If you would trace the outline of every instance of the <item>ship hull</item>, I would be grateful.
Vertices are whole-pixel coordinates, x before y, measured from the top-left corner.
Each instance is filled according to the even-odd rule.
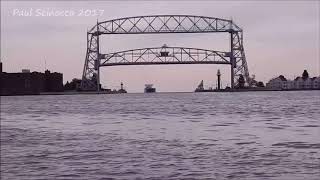
[[[147,93],[155,93],[156,91],[156,89],[154,88],[145,88],[144,92]]]

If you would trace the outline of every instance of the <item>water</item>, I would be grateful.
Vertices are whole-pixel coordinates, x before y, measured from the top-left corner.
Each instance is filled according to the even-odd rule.
[[[167,93],[145,94],[89,95],[1,97],[1,179],[106,179],[110,178],[119,179],[243,179],[298,179],[318,180],[320,176],[320,91],[301,91],[297,92],[254,92],[232,93]]]

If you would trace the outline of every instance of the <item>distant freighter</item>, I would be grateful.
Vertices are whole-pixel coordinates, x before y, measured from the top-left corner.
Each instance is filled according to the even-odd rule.
[[[151,87],[154,85],[152,84],[145,84],[145,87],[144,92],[147,93],[152,93],[156,92],[156,88]]]

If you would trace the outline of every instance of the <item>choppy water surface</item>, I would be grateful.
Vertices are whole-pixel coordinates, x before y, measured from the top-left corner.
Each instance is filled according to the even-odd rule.
[[[123,179],[247,179],[302,179],[315,180],[320,178],[320,91],[299,92],[258,92],[236,93],[166,93],[144,94],[92,95],[1,97],[1,179],[102,179],[106,178]]]

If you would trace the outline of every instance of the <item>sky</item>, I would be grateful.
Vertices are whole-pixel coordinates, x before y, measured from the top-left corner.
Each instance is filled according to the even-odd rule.
[[[52,71],[63,73],[64,82],[70,81],[74,78],[81,78],[83,69],[86,51],[86,32],[95,25],[97,21],[103,21],[117,18],[142,15],[182,14],[206,16],[230,19],[244,30],[244,46],[250,75],[255,75],[256,80],[265,82],[281,74],[290,79],[301,75],[304,69],[308,70],[310,76],[320,76],[320,1],[195,1],[156,1],[52,1],[48,2],[36,1],[1,1],[1,60],[4,72],[19,72],[23,69],[43,72],[46,68]],[[122,81],[128,92],[143,92],[144,84],[154,84],[158,91],[165,92],[174,91],[189,92],[194,90],[201,80],[204,80],[205,87],[215,86],[217,80],[216,73],[219,68],[222,74],[222,86],[230,85],[230,65],[149,65],[147,66],[126,66],[102,67],[100,77],[104,88],[118,89]],[[215,33],[195,34],[186,34],[120,35],[108,35],[101,37],[101,53],[107,53],[124,50],[151,47],[158,47],[163,45],[201,48],[214,50],[227,51],[229,46],[229,33]],[[64,16],[51,17],[45,16],[36,16],[36,10],[47,11],[73,11],[77,14],[68,17]],[[76,16],[83,10],[96,10],[103,11],[102,15],[92,16]],[[19,15],[19,13],[32,11],[31,16]]]

